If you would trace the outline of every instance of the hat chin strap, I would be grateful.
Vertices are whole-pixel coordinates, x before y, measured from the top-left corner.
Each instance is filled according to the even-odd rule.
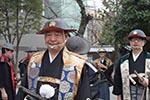
[[[65,41],[64,42],[56,45],[48,45],[49,48],[54,49],[58,47],[62,47],[66,44],[67,40],[66,38],[65,40],[65,32],[63,30],[63,34]]]
[[[63,47],[66,43],[67,40],[66,39],[63,43],[55,45],[48,45],[49,48],[54,49],[58,47]]]

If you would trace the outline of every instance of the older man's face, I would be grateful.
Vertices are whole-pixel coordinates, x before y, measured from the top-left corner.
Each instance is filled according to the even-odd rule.
[[[67,34],[65,34],[63,30],[61,31],[51,31],[45,34],[45,44],[47,45],[48,49],[53,50],[59,50],[63,48],[65,44],[67,37],[68,37]]]

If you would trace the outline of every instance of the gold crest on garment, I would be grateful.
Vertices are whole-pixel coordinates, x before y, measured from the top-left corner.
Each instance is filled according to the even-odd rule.
[[[54,22],[50,22],[49,25],[49,27],[53,27],[57,24]]]

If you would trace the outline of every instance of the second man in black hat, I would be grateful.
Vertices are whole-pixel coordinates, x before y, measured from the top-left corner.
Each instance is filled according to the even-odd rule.
[[[21,79],[24,75],[25,74],[26,74],[28,64],[31,57],[34,53],[38,51],[37,48],[32,46],[33,47],[28,47],[26,51],[25,51],[27,54],[27,56],[20,60],[19,64],[18,68],[19,66],[20,72],[20,77]]]
[[[149,85],[150,79],[150,54],[144,50],[144,46],[148,38],[143,31],[139,29],[134,29],[136,30],[131,31],[128,36],[127,38],[131,47],[132,50],[127,54],[121,57],[120,58],[115,65],[114,85],[113,93],[118,96],[118,100],[148,100],[150,95],[149,91],[150,83]]]

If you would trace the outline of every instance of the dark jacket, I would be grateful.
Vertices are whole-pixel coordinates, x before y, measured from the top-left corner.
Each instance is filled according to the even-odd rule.
[[[10,68],[10,65],[9,65],[7,60],[2,60],[0,57],[0,88],[5,88],[6,92],[8,96],[8,100],[15,100],[15,86],[13,86],[14,78],[15,77],[11,75],[14,75],[14,72],[10,71],[13,69],[11,69],[12,65]],[[2,100],[1,95],[0,93],[0,100]]]

